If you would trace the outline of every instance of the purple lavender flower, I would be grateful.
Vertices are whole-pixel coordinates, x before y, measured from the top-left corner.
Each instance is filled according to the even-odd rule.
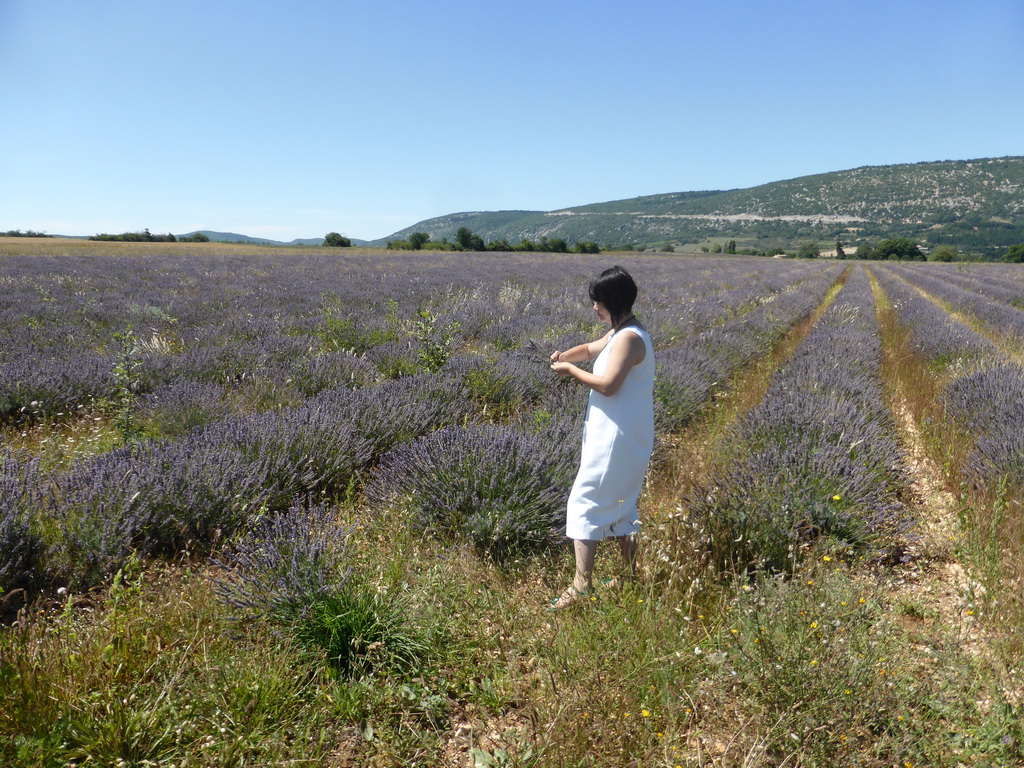
[[[295,504],[286,512],[268,514],[254,521],[245,533],[215,561],[224,569],[214,580],[215,593],[242,616],[273,616],[284,618],[300,614],[320,598],[343,589],[351,572],[349,564],[349,539],[352,529],[337,526],[328,505],[322,504],[307,505]]]
[[[21,459],[9,454],[0,454],[0,595],[13,589],[29,587],[39,580],[38,561],[44,545],[34,528],[33,510],[38,508],[40,492],[40,478],[37,459]]]
[[[563,536],[565,494],[575,472],[576,447],[569,449],[562,440],[557,446],[507,427],[489,425],[445,428],[397,448],[383,458],[366,493],[376,504],[401,503],[409,507],[416,527],[442,537],[463,538],[497,561],[556,543]]]

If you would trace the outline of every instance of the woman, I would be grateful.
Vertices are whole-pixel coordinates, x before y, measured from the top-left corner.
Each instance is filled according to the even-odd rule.
[[[578,602],[590,592],[597,542],[610,537],[618,538],[626,576],[635,574],[636,543],[633,534],[639,530],[638,500],[654,444],[653,388],[655,364],[653,349],[649,335],[631,311],[638,290],[630,274],[617,265],[604,272],[590,284],[589,294],[599,320],[612,327],[601,339],[551,354],[551,369],[560,376],[572,377],[591,388],[584,429],[581,465],[567,503],[566,535],[574,541],[576,568],[573,581],[551,605],[551,610],[563,610]],[[573,364],[595,358],[592,374]]]

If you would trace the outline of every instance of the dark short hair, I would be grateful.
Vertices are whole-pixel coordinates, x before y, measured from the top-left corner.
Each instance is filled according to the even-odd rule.
[[[599,276],[590,283],[589,290],[589,296],[592,301],[599,302],[606,308],[614,321],[625,317],[630,313],[637,294],[637,287],[633,279],[627,271],[621,267],[617,265],[603,271]]]

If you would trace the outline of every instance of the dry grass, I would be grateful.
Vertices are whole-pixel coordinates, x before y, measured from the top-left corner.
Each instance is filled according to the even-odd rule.
[[[311,253],[325,253],[366,256],[379,253],[379,249],[354,247],[348,248],[329,248],[314,246],[282,246],[219,242],[197,243],[184,243],[97,241],[75,238],[56,238],[0,237],[0,257],[18,255],[63,256],[158,256],[190,254],[247,256],[274,253],[293,253],[297,255],[307,255]]]

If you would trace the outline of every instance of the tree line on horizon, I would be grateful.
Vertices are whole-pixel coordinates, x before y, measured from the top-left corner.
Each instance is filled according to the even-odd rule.
[[[20,237],[43,238],[49,238],[54,236],[42,232],[38,232],[31,229],[23,232],[19,229],[9,230],[5,232],[0,232],[0,237]]]
[[[578,241],[571,246],[563,239],[542,237],[536,242],[524,238],[517,244],[511,244],[504,238],[487,242],[467,227],[460,227],[455,234],[455,242],[451,242],[445,237],[438,241],[431,240],[428,232],[413,232],[406,239],[388,241],[387,250],[418,250],[491,252],[512,252],[595,253],[601,253],[601,248],[597,243],[582,241]]]
[[[190,242],[194,243],[209,242],[210,238],[201,232],[179,237],[169,233],[165,235],[153,234],[147,228],[140,232],[127,232],[119,234],[111,234],[103,233],[92,236],[87,239],[94,241],[141,242]]]

